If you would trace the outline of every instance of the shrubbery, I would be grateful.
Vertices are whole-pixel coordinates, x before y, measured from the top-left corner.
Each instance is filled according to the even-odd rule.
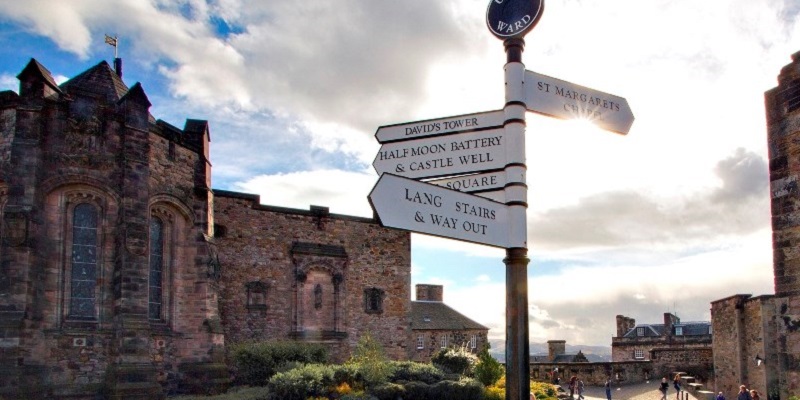
[[[463,347],[455,347],[443,349],[436,353],[431,360],[434,366],[441,369],[446,373],[457,374],[467,376],[471,376],[473,366],[477,360],[476,356]]]
[[[270,393],[270,399],[281,400],[304,400],[309,397],[326,396],[335,390],[337,385],[334,379],[334,369],[338,367],[319,364],[310,364],[301,366],[286,372],[277,373],[269,380],[268,385]]]
[[[236,385],[261,386],[266,384],[268,379],[284,368],[288,363],[326,363],[328,359],[327,349],[323,345],[293,342],[252,342],[235,345],[230,352],[236,371]]]
[[[389,381],[395,383],[415,381],[431,384],[436,383],[444,379],[443,373],[433,365],[409,361],[393,361],[393,373],[388,377]]]
[[[489,387],[496,383],[500,378],[504,376],[504,369],[502,365],[489,354],[488,347],[485,347],[479,354],[477,363],[474,368],[474,375],[477,380],[486,386]]]

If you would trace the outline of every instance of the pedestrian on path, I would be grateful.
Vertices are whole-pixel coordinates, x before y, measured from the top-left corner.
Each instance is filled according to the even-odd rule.
[[[611,397],[611,378],[609,377],[607,377],[607,379],[605,383],[605,389],[607,400],[612,400]]]
[[[662,394],[661,400],[667,400],[667,393],[669,385],[668,381],[666,376],[662,378],[662,379],[659,390],[663,393]],[[743,399],[739,399],[737,400],[741,400]]]
[[[583,400],[584,398],[583,394],[584,390],[584,382],[579,378],[577,382],[577,386],[578,400]]]
[[[675,389],[676,389],[676,399],[680,399],[681,383],[681,378],[680,374],[676,374],[673,380],[673,384]]]
[[[753,400],[751,395],[749,391],[747,389],[745,385],[740,385],[740,390],[737,396],[737,400]]]
[[[577,376],[573,375],[570,379],[568,386],[569,386],[570,398],[570,399],[574,398],[574,394],[576,389],[577,381]]]

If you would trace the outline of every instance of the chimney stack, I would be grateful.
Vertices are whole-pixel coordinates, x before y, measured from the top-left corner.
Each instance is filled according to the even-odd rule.
[[[119,78],[122,78],[122,59],[120,58],[115,58],[114,61],[114,69]]]

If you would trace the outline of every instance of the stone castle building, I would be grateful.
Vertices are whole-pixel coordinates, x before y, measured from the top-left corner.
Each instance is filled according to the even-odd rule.
[[[792,62],[782,69],[778,77],[778,86],[765,92],[773,241],[773,266],[775,294],[758,296],[739,294],[712,302],[711,310],[714,333],[713,351],[717,389],[732,394],[737,392],[740,384],[756,389],[770,400],[785,400],[792,396],[800,395],[800,250],[800,189],[797,184],[800,173],[800,51],[792,56]]]
[[[121,78],[121,63],[100,63],[59,86],[46,68],[33,59],[18,76],[20,92],[0,91],[0,376],[0,398],[90,398],[147,399],[163,397],[165,393],[222,388],[229,382],[225,347],[244,340],[289,339],[327,344],[335,360],[345,359],[366,330],[380,342],[391,358],[406,359],[414,342],[411,335],[410,264],[410,234],[381,227],[374,219],[331,214],[324,206],[303,210],[260,205],[258,196],[211,189],[210,132],[207,121],[188,119],[182,129],[152,117],[148,98],[140,83],[128,88]]]
[[[412,338],[416,343],[410,350],[410,360],[427,363],[441,349],[455,346],[464,347],[475,354],[488,345],[488,328],[474,321],[446,305],[443,301],[443,285],[419,284],[416,287],[416,301],[411,302],[411,320]]]

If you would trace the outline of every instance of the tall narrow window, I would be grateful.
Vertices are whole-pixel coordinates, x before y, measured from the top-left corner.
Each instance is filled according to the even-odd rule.
[[[94,319],[96,314],[96,292],[98,221],[97,209],[93,205],[84,203],[76,206],[73,211],[72,241],[71,264],[69,317],[79,319]]]
[[[164,226],[162,221],[157,218],[152,218],[150,224],[150,239],[149,278],[149,308],[148,315],[150,320],[163,320],[163,274],[164,270],[163,266],[164,262]]]
[[[314,305],[315,309],[321,309],[322,307],[322,288],[320,284],[315,285],[314,294]]]

